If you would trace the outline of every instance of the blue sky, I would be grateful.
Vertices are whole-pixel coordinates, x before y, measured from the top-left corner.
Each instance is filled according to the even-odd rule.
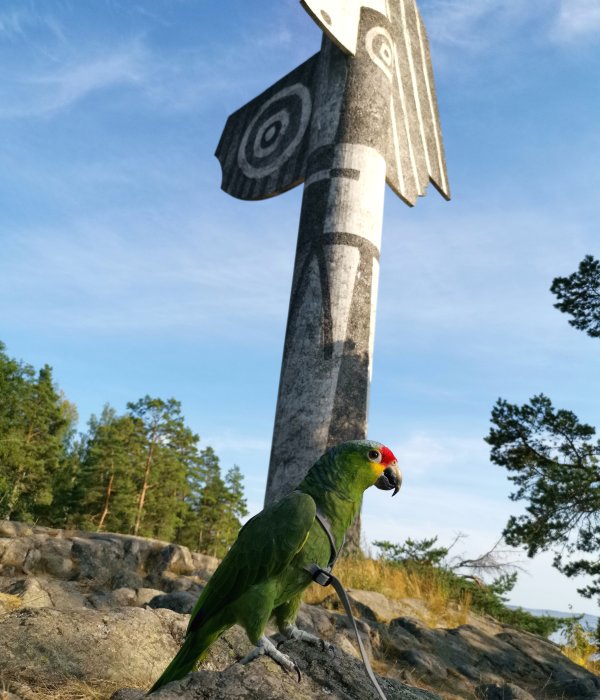
[[[10,354],[38,365],[51,363],[59,386],[78,407],[82,425],[108,401],[118,409],[146,394],[180,399],[189,425],[217,450],[225,467],[237,462],[244,473],[251,511],[262,507],[302,188],[265,202],[239,202],[220,192],[220,169],[213,155],[227,116],[319,49],[320,33],[296,0],[205,2],[197,0],[3,0],[0,13],[0,335]],[[587,252],[598,256],[600,119],[600,8],[596,0],[421,0],[420,5],[430,36],[453,200],[448,204],[433,190],[411,210],[387,190],[369,435],[388,444],[402,461],[406,485],[395,500],[368,492],[364,514],[366,540],[433,536],[447,544],[458,531],[468,535],[457,550],[473,555],[493,545],[514,509],[506,476],[490,462],[485,442],[491,408],[499,396],[518,403],[541,391],[585,421],[600,426],[597,343],[571,328],[555,309],[549,287],[554,276],[570,274]],[[518,605],[597,612],[597,606],[575,594],[576,584],[552,570],[547,556],[528,562],[511,599]]]

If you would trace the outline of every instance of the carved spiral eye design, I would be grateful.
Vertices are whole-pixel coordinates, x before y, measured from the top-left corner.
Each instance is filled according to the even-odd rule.
[[[242,138],[238,152],[238,164],[245,175],[250,178],[259,178],[264,177],[279,169],[284,162],[293,154],[301,142],[309,123],[312,106],[311,94],[305,85],[298,83],[280,91],[267,100],[261,107],[248,126]]]
[[[394,46],[393,41],[388,31],[382,27],[378,26],[372,28],[368,31],[365,39],[367,52],[375,64],[382,70],[390,81],[392,78],[392,71],[394,59]]]

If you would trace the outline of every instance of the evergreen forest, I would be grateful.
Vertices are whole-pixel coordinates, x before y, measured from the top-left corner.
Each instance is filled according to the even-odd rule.
[[[51,367],[35,368],[8,355],[4,344],[0,342],[0,518],[34,523],[45,526],[125,533],[180,543],[194,550],[222,557],[236,536],[242,519],[247,513],[242,474],[236,465],[223,474],[217,454],[210,446],[200,449],[198,436],[185,423],[180,401],[146,396],[129,403],[123,415],[107,404],[98,416],[91,416],[85,433],[79,433],[77,409],[63,394],[55,383]]]

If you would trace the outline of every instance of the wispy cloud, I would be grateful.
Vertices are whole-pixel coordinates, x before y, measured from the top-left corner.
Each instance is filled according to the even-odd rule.
[[[31,29],[42,29],[48,31],[56,40],[65,41],[65,35],[61,24],[54,15],[39,13],[27,8],[10,8],[0,12],[0,39],[11,40],[23,40]]]
[[[46,116],[66,109],[92,94],[101,90],[124,85],[138,85],[144,81],[146,73],[147,59],[145,50],[142,44],[137,41],[105,53],[77,57],[48,67],[47,63],[42,67],[22,67],[18,69],[6,67],[4,71],[5,75],[0,88],[0,118]]]
[[[157,333],[211,326],[211,337],[251,336],[253,331],[260,333],[261,324],[269,323],[285,314],[291,262],[273,235],[263,232],[272,243],[268,255],[243,233],[230,230],[225,238],[217,234],[218,228],[204,217],[202,231],[172,215],[169,227],[139,211],[139,222],[132,219],[108,226],[79,221],[67,231],[45,229],[22,236],[5,237],[3,243],[10,267],[0,264],[1,311],[5,319],[10,316],[18,323],[18,316],[11,313],[9,299],[20,298],[21,308],[28,308],[26,322],[101,333],[146,332]],[[256,274],[265,269],[282,269],[280,278],[261,285]],[[190,227],[190,234],[173,239],[171,228]]]
[[[561,0],[559,15],[555,27],[555,35],[557,39],[568,41],[585,37],[600,36],[600,3],[596,0]]]
[[[477,0],[423,0],[422,8],[431,41],[446,57],[454,52],[460,52],[456,55],[484,52],[493,46],[496,60],[505,53],[508,57],[513,52],[513,47],[523,39],[528,43],[549,41],[570,42],[577,39],[594,37],[600,35],[600,5],[598,0]],[[531,30],[526,36],[520,33],[527,25],[531,25]]]
[[[23,36],[25,25],[29,23],[30,13],[26,13],[15,9],[13,9],[0,13],[0,34],[6,38],[10,38],[16,36]]]
[[[30,86],[38,89],[39,102],[34,106],[40,111],[53,112],[68,107],[95,92],[120,85],[134,85],[142,82],[145,74],[144,49],[137,43],[123,49],[80,65],[72,65],[47,75],[33,78],[28,82]]]
[[[491,44],[498,35],[507,32],[514,32],[514,29],[533,17],[544,15],[552,2],[537,0],[480,0],[476,3],[471,0],[432,0],[422,5],[429,34],[433,41],[441,45],[460,47],[464,49],[480,49]]]
[[[256,88],[265,87],[259,83],[254,86],[248,72],[248,64],[257,66],[277,48],[287,47],[291,41],[290,32],[276,29],[267,35],[267,39],[256,42],[248,36],[247,41],[234,43],[226,50],[215,51],[205,44],[181,47],[167,51],[157,48],[143,32],[124,38],[118,43],[111,39],[89,45],[80,39],[57,51],[52,61],[48,61],[49,48],[30,53],[28,60],[0,66],[0,118],[47,117],[65,111],[100,91],[123,89],[130,99],[126,104],[140,104],[164,112],[172,112],[206,109],[216,95],[251,95]],[[0,34],[21,39],[24,46],[29,42],[28,29],[33,22],[43,22],[57,34],[61,31],[57,20],[16,12],[0,15]],[[250,76],[257,72],[250,69]]]

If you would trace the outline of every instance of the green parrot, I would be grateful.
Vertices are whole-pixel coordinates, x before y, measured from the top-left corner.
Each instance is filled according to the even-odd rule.
[[[324,644],[319,638],[297,628],[294,624],[304,591],[313,579],[310,569],[314,564],[322,570],[330,567],[343,543],[346,532],[359,513],[364,491],[371,486],[397,493],[401,484],[401,475],[395,456],[388,448],[377,442],[362,440],[342,443],[330,449],[314,464],[296,490],[257,514],[242,527],[235,542],[203,590],[193,610],[182,647],[149,692],[153,692],[170,682],[182,678],[194,668],[196,662],[204,658],[210,646],[233,624],[241,624],[256,648],[240,662],[247,663],[263,654],[269,655],[287,671],[296,671],[300,681],[300,673],[295,662],[279,650],[264,634],[267,623],[273,616],[280,632],[288,639],[297,639],[316,644]]]

